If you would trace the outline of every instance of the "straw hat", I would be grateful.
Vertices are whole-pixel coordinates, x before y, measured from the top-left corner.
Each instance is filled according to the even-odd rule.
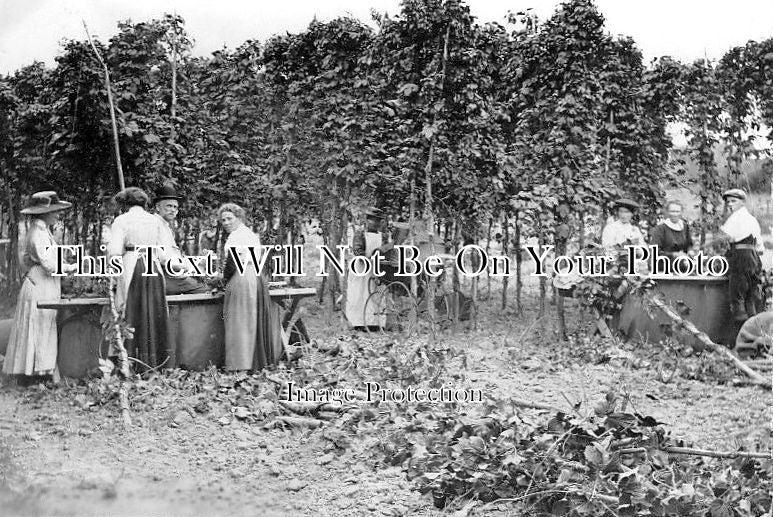
[[[614,208],[615,210],[620,207],[626,208],[632,211],[636,211],[640,208],[639,204],[632,200],[627,198],[621,198],[616,200],[614,204]]]
[[[729,198],[735,198],[744,201],[747,199],[747,194],[743,190],[736,188],[728,190],[722,194],[723,201]]]
[[[65,201],[61,201],[55,191],[43,191],[32,194],[27,204],[20,212],[26,215],[39,215],[68,209],[73,205],[69,202]]]

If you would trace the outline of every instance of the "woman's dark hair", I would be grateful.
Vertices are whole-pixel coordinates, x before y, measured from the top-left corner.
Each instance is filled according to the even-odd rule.
[[[139,206],[146,209],[149,202],[149,196],[142,190],[136,187],[128,187],[123,190],[114,196],[114,201],[123,209],[134,206]]]

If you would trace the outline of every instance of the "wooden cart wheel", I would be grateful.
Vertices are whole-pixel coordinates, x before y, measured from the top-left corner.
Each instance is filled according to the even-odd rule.
[[[436,295],[435,308],[435,323],[439,328],[441,330],[449,328],[454,325],[456,313],[459,311],[459,302],[455,292],[449,293],[441,292]]]
[[[386,332],[386,325],[380,325],[386,318],[385,306],[386,290],[384,287],[377,287],[376,290],[369,295],[363,307],[363,320],[366,330],[369,334]],[[375,319],[376,325],[367,325]]]
[[[393,320],[394,330],[401,333],[402,337],[406,339],[415,333],[418,325],[419,312],[417,301],[411,293],[409,288],[402,282],[393,282],[386,285],[388,295],[386,299],[387,309],[387,327],[389,328],[391,322],[389,321],[390,315]]]
[[[418,309],[414,299],[407,287],[401,282],[392,282],[381,286],[369,296],[363,308],[363,318],[366,323],[375,319],[376,326],[366,326],[367,332],[398,332],[404,340],[415,332],[418,318]]]

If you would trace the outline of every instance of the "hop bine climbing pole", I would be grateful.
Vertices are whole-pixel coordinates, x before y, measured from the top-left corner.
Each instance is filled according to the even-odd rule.
[[[119,390],[118,394],[122,420],[125,427],[129,427],[132,423],[131,418],[128,397],[130,370],[127,351],[124,345],[125,332],[128,331],[122,323],[122,319],[117,309],[115,301],[115,293],[116,283],[114,277],[110,276],[108,290],[110,314],[111,318],[107,334],[110,342],[113,348],[118,354],[118,361],[117,370],[120,381]]]
[[[116,111],[112,91],[109,70],[105,61],[97,49],[92,39],[85,21],[83,21],[84,29],[91,47],[104,72],[104,79],[108,102],[110,110],[112,132],[113,136],[114,150],[119,187],[122,190],[126,188],[125,183],[121,160],[118,130],[116,119]]]

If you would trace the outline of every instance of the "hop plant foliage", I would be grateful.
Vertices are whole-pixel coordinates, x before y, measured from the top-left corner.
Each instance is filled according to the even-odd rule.
[[[427,422],[425,426],[395,437],[386,448],[386,462],[402,465],[407,477],[422,493],[431,493],[436,506],[443,507],[458,498],[476,498],[483,502],[503,500],[502,505],[513,505],[526,515],[571,515],[575,516],[644,515],[761,515],[770,510],[773,469],[773,460],[736,459],[717,464],[686,456],[669,455],[664,449],[672,445],[678,446],[654,418],[625,410],[622,396],[609,392],[605,399],[582,413],[580,405],[575,407],[576,416],[558,412],[545,421],[533,421],[504,402],[486,409],[478,419],[448,416]]]

